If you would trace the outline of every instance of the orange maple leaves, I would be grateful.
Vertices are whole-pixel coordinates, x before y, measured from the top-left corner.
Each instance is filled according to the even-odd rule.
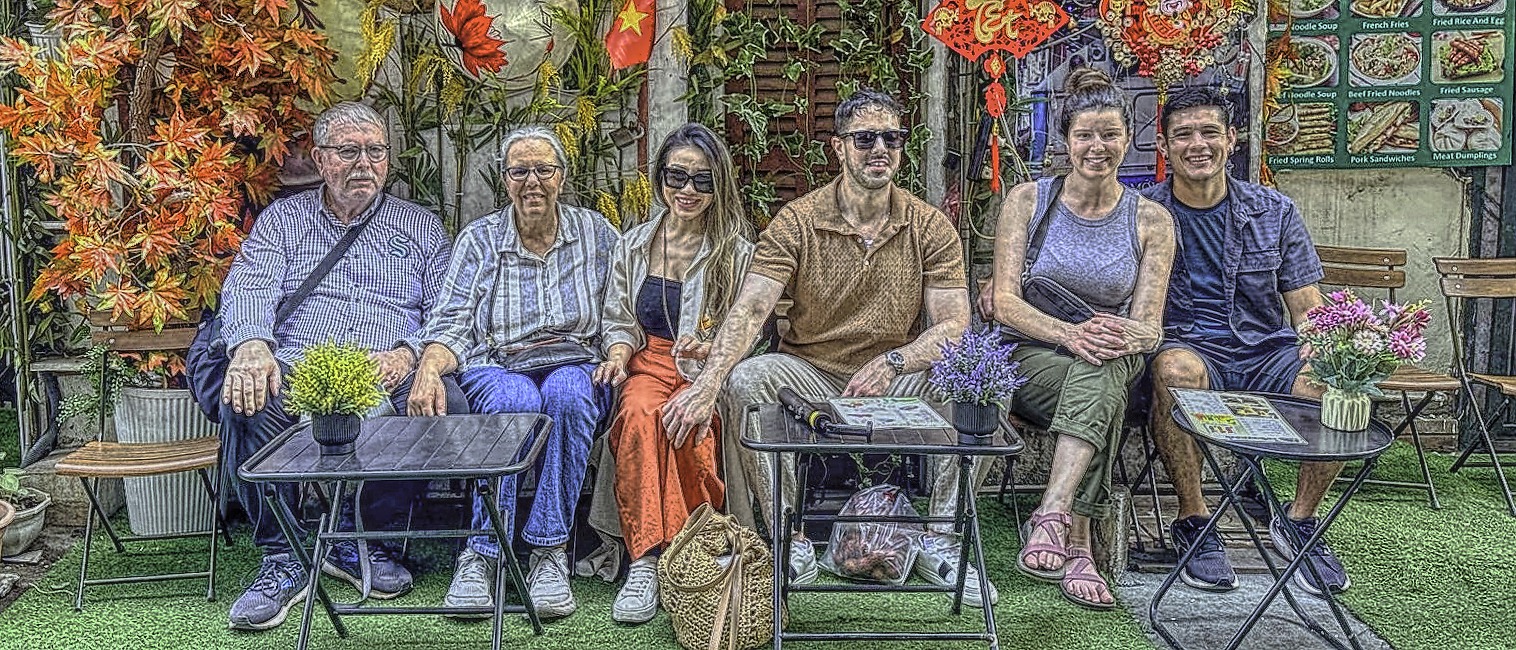
[[[509,63],[500,47],[506,43],[490,34],[494,18],[488,15],[480,0],[457,0],[451,12],[445,5],[440,7],[440,16],[443,26],[453,37],[454,41],[452,45],[460,49],[463,66],[470,76],[478,78],[481,68],[487,72],[497,72]]]
[[[241,242],[244,199],[267,201],[277,183],[276,173],[293,135],[310,127],[312,104],[324,104],[336,56],[320,33],[289,20],[289,0],[61,0],[51,16],[66,37],[58,51],[51,53],[16,39],[0,39],[0,72],[15,72],[23,81],[13,102],[0,105],[0,127],[11,136],[12,155],[33,169],[45,188],[43,198],[65,224],[68,232],[30,290],[33,302],[53,295],[81,299],[81,309],[110,311],[117,320],[155,329],[200,307],[214,306],[222,278]],[[138,83],[153,84],[144,92],[132,93]]]

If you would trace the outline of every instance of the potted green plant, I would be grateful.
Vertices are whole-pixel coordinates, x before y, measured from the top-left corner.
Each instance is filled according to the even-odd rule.
[[[385,396],[377,364],[364,349],[352,344],[327,343],[307,348],[304,357],[293,366],[285,406],[293,414],[310,414],[312,436],[326,455],[351,453],[360,431],[362,416],[379,405]]]
[[[0,554],[8,553],[12,555],[23,552],[39,537],[44,527],[46,510],[51,503],[51,497],[42,491],[21,486],[20,479],[23,471],[18,468],[2,468],[0,472]]]
[[[1010,358],[1018,343],[1002,344],[998,333],[992,330],[971,331],[955,342],[944,343],[942,347],[943,357],[932,365],[929,384],[941,392],[952,407],[952,423],[960,434],[960,442],[967,444],[987,444],[999,426],[1000,409],[1016,390],[1025,384],[1027,379],[1019,369],[1019,362]]]

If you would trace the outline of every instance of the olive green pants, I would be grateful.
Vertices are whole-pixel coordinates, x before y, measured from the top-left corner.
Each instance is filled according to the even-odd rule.
[[[1028,382],[1013,395],[1011,411],[1055,436],[1070,436],[1094,446],[1095,452],[1076,491],[1073,508],[1074,514],[1103,519],[1109,514],[1112,469],[1131,388],[1144,368],[1143,354],[1127,355],[1096,366],[1071,355],[1046,348],[1023,344],[1012,355],[1028,378]]]

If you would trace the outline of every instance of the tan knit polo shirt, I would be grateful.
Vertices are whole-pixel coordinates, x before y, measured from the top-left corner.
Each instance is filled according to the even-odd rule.
[[[912,341],[912,329],[924,310],[924,288],[967,289],[960,241],[943,212],[892,184],[890,218],[876,238],[874,248],[867,253],[854,228],[842,217],[837,198],[840,179],[836,180],[793,201],[782,208],[761,236],[749,271],[785,284],[785,294],[795,301],[787,314],[791,326],[781,341],[780,351],[799,356],[824,371],[849,376],[874,357]]]

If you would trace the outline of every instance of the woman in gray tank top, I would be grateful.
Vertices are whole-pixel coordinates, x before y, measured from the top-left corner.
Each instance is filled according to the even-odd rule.
[[[1068,146],[1070,170],[1057,197],[1051,179],[1017,185],[1003,199],[996,238],[991,309],[995,320],[1016,330],[1021,344],[1014,354],[1030,381],[1012,397],[1011,410],[1057,437],[1053,462],[1043,501],[1026,523],[1027,543],[1017,559],[1018,570],[1034,578],[1059,584],[1066,599],[1093,609],[1110,609],[1115,603],[1108,585],[1095,569],[1090,552],[1090,518],[1109,516],[1111,458],[1116,454],[1129,392],[1144,367],[1144,354],[1157,348],[1174,246],[1173,220],[1165,209],[1121,185],[1116,176],[1132,136],[1127,101],[1104,73],[1086,68],[1073,71],[1066,81],[1060,131]],[[1023,274],[1049,278],[1085,301],[1097,314],[1082,322],[1069,322],[1039,310],[1022,297]],[[1045,235],[1029,261],[1028,243],[1045,217]]]

